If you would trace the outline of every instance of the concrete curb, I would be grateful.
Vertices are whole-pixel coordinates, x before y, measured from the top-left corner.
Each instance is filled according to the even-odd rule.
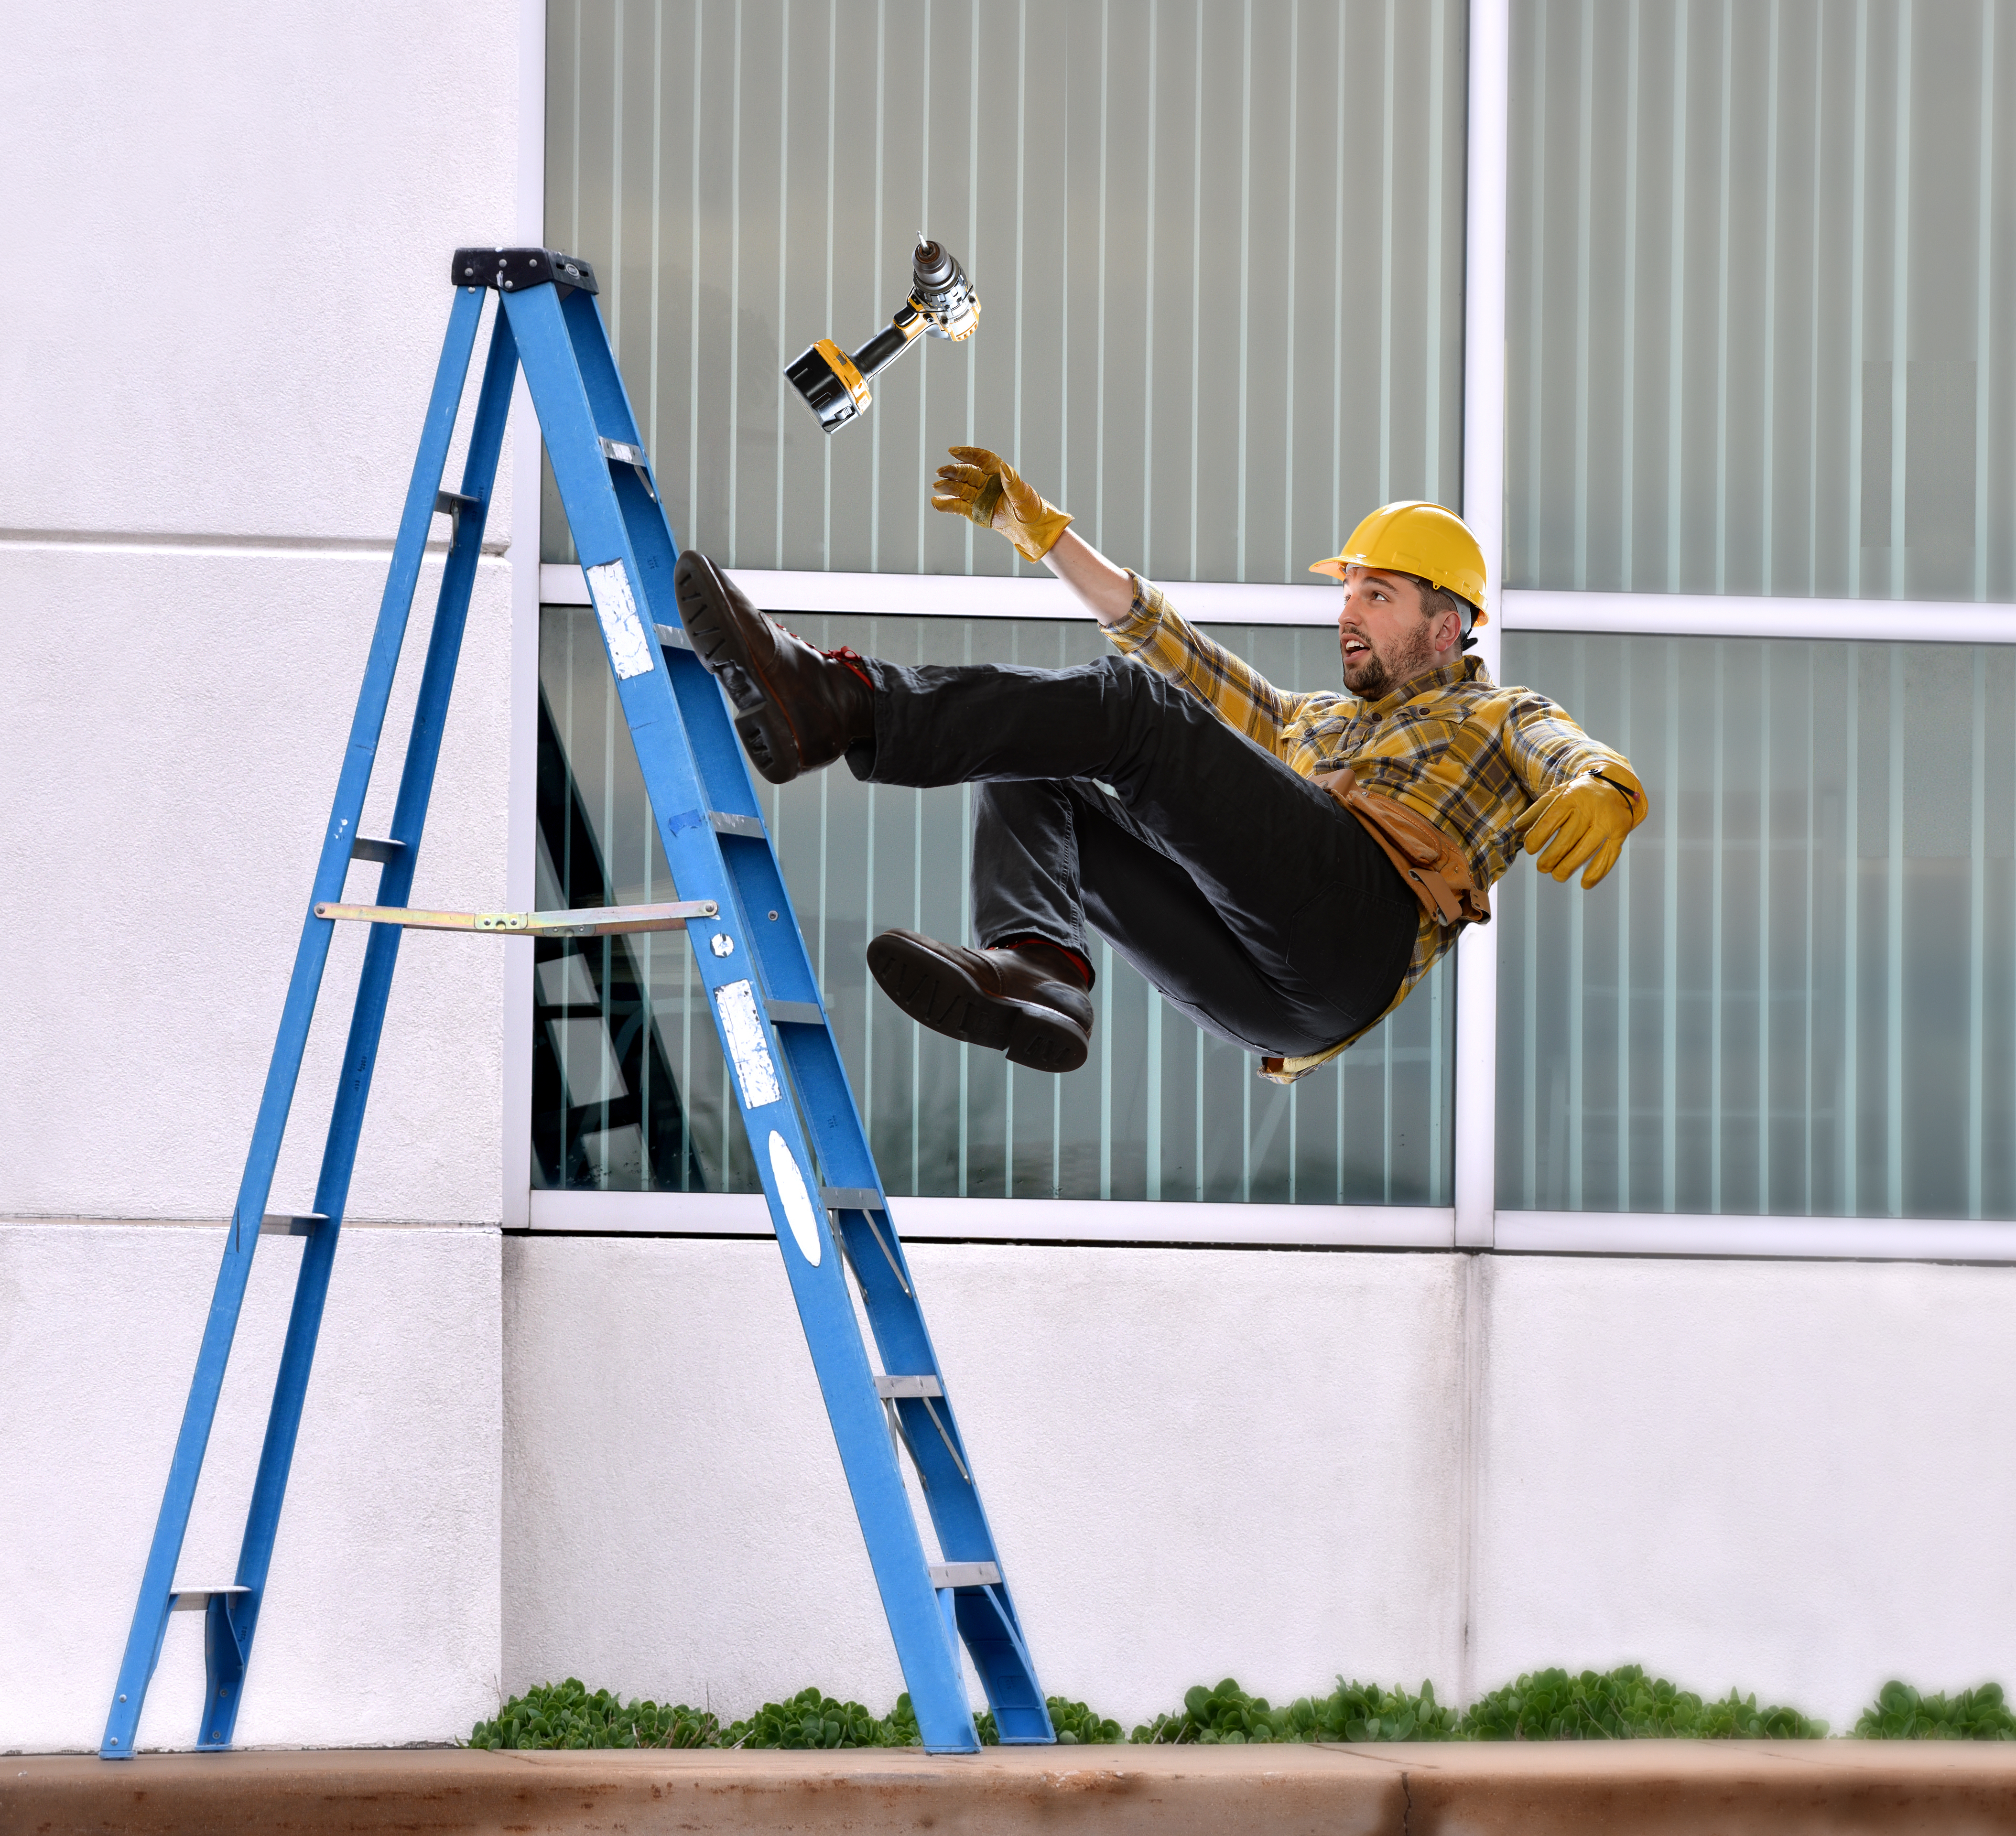
[[[113,1764],[87,1756],[23,1756],[0,1760],[0,1828],[9,1836],[160,1836],[184,1831],[333,1836],[337,1833],[668,1832],[794,1833],[1096,1831],[1105,1836],[1215,1836],[1233,1831],[1296,1836],[1509,1836],[1514,1832],[1751,1833],[1935,1830],[1942,1836],[2016,1831],[2016,1747],[1966,1744],[1645,1742],[1473,1745],[991,1749],[978,1757],[934,1757],[913,1751],[822,1753],[621,1752],[488,1753],[452,1750],[150,1755]]]

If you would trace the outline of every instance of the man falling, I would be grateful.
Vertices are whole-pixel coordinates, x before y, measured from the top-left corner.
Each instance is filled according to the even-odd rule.
[[[1644,790],[1626,761],[1541,694],[1495,685],[1466,649],[1485,615],[1484,559],[1468,527],[1437,505],[1395,502],[1364,518],[1339,554],[1313,565],[1345,585],[1338,625],[1345,693],[1283,691],[1185,622],[1158,589],[1103,558],[996,454],[961,446],[938,473],[931,503],[997,531],[1062,579],[1102,625],[1118,654],[1075,669],[902,664],[812,647],[758,611],[713,561],[692,550],[679,560],[675,591],[694,650],[725,689],[743,744],[764,778],[780,783],[843,758],[859,779],[912,787],[976,785],[971,903],[979,949],[891,929],[871,941],[867,960],[882,990],[920,1024],[1039,1070],[1065,1073],[1085,1061],[1093,1021],[1088,931],[1095,930],[1197,1024],[1263,1059],[1263,1075],[1291,1082],[1337,1053],[1399,1004],[1469,922],[1488,922],[1487,891],[1525,846],[1557,880],[1600,881],[1647,809]]]

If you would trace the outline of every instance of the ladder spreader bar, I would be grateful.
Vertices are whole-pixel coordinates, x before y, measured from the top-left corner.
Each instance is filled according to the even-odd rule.
[[[703,900],[626,906],[526,913],[458,913],[401,907],[318,902],[313,909],[315,917],[422,929],[553,938],[619,934],[682,930],[689,919],[713,918],[719,913],[717,902]]]

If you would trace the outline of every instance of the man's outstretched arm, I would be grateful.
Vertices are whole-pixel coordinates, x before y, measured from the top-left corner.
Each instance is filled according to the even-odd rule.
[[[1120,650],[1179,685],[1210,706],[1231,728],[1283,757],[1283,729],[1309,697],[1283,693],[1240,658],[1186,624],[1151,584],[1107,560],[1071,530],[1071,517],[1045,501],[1005,459],[986,448],[951,448],[952,463],[939,467],[929,501],[941,512],[961,515],[1006,537],[1026,560],[1044,562],[1096,617]]]
[[[1111,627],[1126,617],[1132,602],[1134,584],[1129,571],[1115,565],[1067,527],[1042,558],[1045,565],[1071,589],[1075,597],[1104,626]]]
[[[1134,588],[1128,572],[1110,562],[1071,530],[1071,516],[1047,502],[1006,462],[988,449],[956,446],[950,449],[952,463],[940,467],[931,488],[931,502],[939,510],[962,516],[1004,535],[1028,561],[1040,561],[1066,584],[1104,627],[1116,625],[1127,616]]]
[[[1542,697],[1532,695],[1508,724],[1507,754],[1534,801],[1512,825],[1540,870],[1564,884],[1579,869],[1585,889],[1597,884],[1616,862],[1628,835],[1644,819],[1649,804],[1642,783],[1620,752],[1590,738],[1567,713]]]

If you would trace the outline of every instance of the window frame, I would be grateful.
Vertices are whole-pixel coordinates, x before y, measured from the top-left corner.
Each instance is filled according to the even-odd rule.
[[[1439,1208],[1202,1204],[1170,1201],[914,1198],[891,1201],[898,1227],[912,1240],[1499,1251],[1524,1254],[2016,1262],[2016,1221],[1504,1211],[1496,1208],[1497,943],[1495,927],[1478,927],[1459,940],[1455,995],[1453,1204]],[[1511,0],[1470,0],[1463,320],[1463,502],[1494,578],[1503,576],[1507,406],[1506,298]],[[1499,673],[1502,633],[1511,631],[1849,640],[1894,639],[1905,625],[1912,641],[2016,646],[2016,604],[1513,590],[1497,595],[1478,647],[1485,667]],[[768,1237],[772,1232],[761,1195],[534,1192],[531,1186],[532,952],[509,946],[505,977],[502,1129],[504,1228],[539,1233]],[[522,387],[513,406],[513,721],[506,880],[514,904],[534,898],[538,634],[541,605],[589,603],[578,568],[539,563],[540,448],[536,424]],[[737,578],[769,610],[1040,618],[1080,616],[1060,582],[1039,578],[746,570]],[[545,0],[520,0],[520,157],[516,209],[522,242],[544,242]],[[1334,617],[1333,594],[1319,588],[1269,584],[1183,583],[1186,614],[1208,622],[1323,625]]]

